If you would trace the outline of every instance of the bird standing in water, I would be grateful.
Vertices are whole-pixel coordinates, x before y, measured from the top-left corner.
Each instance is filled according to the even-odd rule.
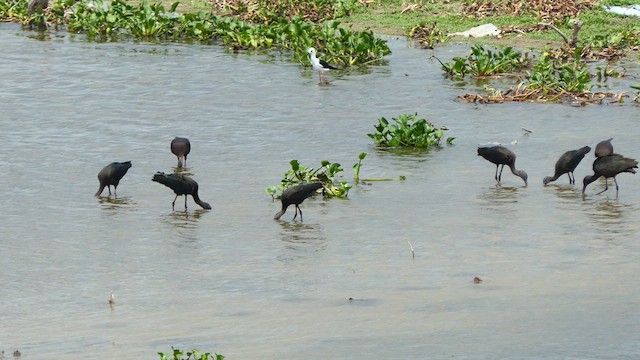
[[[596,158],[598,158],[611,155],[613,154],[613,147],[611,141],[614,138],[610,138],[602,141],[597,144],[594,153]]]
[[[557,180],[560,176],[566,173],[570,180],[570,184],[575,184],[575,177],[572,173],[584,157],[592,149],[588,146],[584,147],[576,150],[566,151],[558,160],[555,165],[555,173],[553,177],[548,176],[543,179],[543,183],[545,186],[550,182]]]
[[[320,83],[326,82],[323,74],[329,70],[338,70],[323,60],[317,58],[316,54],[316,50],[313,48],[309,48],[307,51],[310,56],[311,63],[314,70],[318,71],[320,79]]]
[[[310,183],[293,186],[288,188],[284,190],[281,196],[282,209],[277,213],[275,214],[274,219],[277,220],[285,213],[289,205],[295,205],[296,211],[293,220],[295,220],[297,216],[298,211],[300,212],[301,220],[302,222],[302,212],[299,206],[305,199],[309,197],[313,194],[319,189],[323,187],[322,183],[318,182],[313,182],[315,183]]]
[[[211,205],[201,200],[198,194],[198,183],[190,177],[180,174],[166,174],[162,172],[157,172],[153,177],[152,181],[158,182],[172,189],[176,195],[172,204],[172,209],[175,210],[175,203],[178,196],[185,195],[185,210],[187,210],[187,195],[192,195],[195,202],[203,208],[208,210],[211,209]]]
[[[618,154],[612,154],[612,155],[600,157],[595,160],[593,164],[594,175],[585,177],[583,181],[583,195],[585,192],[587,185],[593,182],[604,175],[605,179],[605,189],[596,194],[600,194],[608,190],[608,178],[612,177],[616,186],[616,196],[617,198],[619,188],[617,183],[616,176],[623,172],[627,172],[635,174],[636,172],[635,168],[638,168],[638,161],[628,158],[626,158]]]
[[[186,167],[186,162],[187,156],[190,152],[191,147],[190,145],[190,141],[186,138],[179,137],[175,137],[171,143],[171,150],[173,154],[177,156],[178,160],[178,164],[177,167],[180,168]]]
[[[505,165],[508,166],[513,174],[522,178],[526,186],[528,185],[527,180],[528,176],[526,172],[522,170],[517,170],[515,167],[516,155],[510,150],[502,146],[493,146],[489,147],[478,147],[478,155],[482,157],[496,165],[496,171],[495,178],[499,186],[500,184],[502,171]],[[498,174],[498,167],[501,168]]]
[[[95,194],[96,197],[99,197],[103,191],[104,188],[107,187],[109,191],[109,195],[111,195],[110,185],[114,187],[114,195],[117,196],[116,189],[120,181],[127,172],[132,165],[130,160],[126,162],[113,162],[106,166],[99,172],[98,177],[100,185],[98,190]]]

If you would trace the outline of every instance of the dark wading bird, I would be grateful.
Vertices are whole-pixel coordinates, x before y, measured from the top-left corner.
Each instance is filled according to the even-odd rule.
[[[115,162],[111,163],[103,168],[98,174],[99,184],[100,182],[99,188],[95,195],[96,197],[100,196],[106,186],[109,191],[109,195],[111,195],[110,185],[114,187],[114,195],[118,196],[116,195],[116,189],[120,181],[127,172],[132,165],[130,160],[126,162]]]
[[[302,212],[299,206],[305,199],[309,197],[313,194],[319,189],[323,187],[322,183],[318,182],[303,184],[290,187],[284,190],[281,196],[282,208],[279,212],[275,214],[274,219],[277,220],[285,213],[289,205],[295,205],[296,211],[293,220],[295,220],[297,216],[298,211],[300,212],[301,220],[302,222]]]
[[[185,195],[185,211],[187,208],[187,195],[192,195],[195,203],[208,210],[211,209],[211,205],[201,200],[198,194],[198,183],[190,177],[179,174],[166,174],[162,172],[157,172],[153,177],[152,181],[158,182],[172,189],[176,195],[172,203],[172,209],[175,209],[175,203],[178,196]]]
[[[612,177],[616,186],[616,198],[618,195],[618,190],[619,188],[616,179],[617,175],[623,172],[627,172],[635,174],[636,170],[633,169],[638,167],[638,161],[628,158],[626,158],[618,154],[613,154],[611,155],[597,158],[593,164],[594,175],[585,177],[583,181],[583,195],[585,192],[587,185],[593,182],[604,175],[605,179],[605,189],[596,194],[600,194],[608,190],[608,185],[606,179]]]
[[[575,177],[573,172],[578,165],[584,157],[592,149],[588,146],[584,147],[576,150],[566,151],[558,160],[555,165],[555,173],[553,177],[548,176],[543,179],[543,183],[545,186],[550,182],[557,180],[561,176],[566,173],[570,180],[570,184],[575,184]]]
[[[190,148],[191,148],[189,140],[187,138],[175,137],[171,143],[171,150],[173,154],[177,156],[178,160],[178,164],[177,167],[180,168],[186,167],[187,156],[190,152]]]
[[[482,157],[496,165],[495,179],[500,185],[502,171],[505,165],[508,166],[513,174],[522,178],[526,186],[528,185],[527,180],[528,176],[526,172],[522,170],[517,170],[515,167],[516,155],[510,150],[502,146],[493,146],[489,147],[478,147],[478,155]],[[500,170],[498,174],[498,167],[500,167]]]
[[[598,158],[611,155],[613,154],[613,147],[610,141],[614,138],[610,138],[602,141],[597,144],[594,153],[595,153],[595,157]]]
[[[310,56],[311,63],[314,70],[318,71],[321,83],[325,81],[324,77],[324,73],[330,70],[339,70],[332,66],[323,60],[316,58],[316,51],[313,47],[306,50]]]

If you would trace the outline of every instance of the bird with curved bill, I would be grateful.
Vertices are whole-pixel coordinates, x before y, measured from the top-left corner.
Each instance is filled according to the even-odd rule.
[[[626,172],[635,174],[638,167],[638,161],[623,156],[619,154],[614,154],[606,156],[600,157],[594,161],[593,166],[594,175],[586,176],[583,180],[583,194],[584,194],[588,185],[601,177],[605,177],[605,189],[597,193],[596,195],[600,194],[608,190],[608,178],[613,178],[616,186],[616,198],[618,195],[619,187],[617,183],[616,176],[621,173]]]
[[[101,170],[97,176],[99,180],[99,188],[95,195],[98,198],[101,194],[106,186],[108,190],[110,196],[111,194],[110,186],[114,186],[114,196],[117,196],[116,189],[120,181],[124,176],[132,165],[131,161],[127,161],[125,162],[113,162],[107,165]]]
[[[543,183],[545,186],[549,183],[556,180],[565,173],[569,176],[570,184],[575,184],[575,175],[572,173],[584,157],[592,149],[588,146],[584,147],[576,150],[571,150],[564,153],[557,161],[555,165],[555,171],[554,176],[548,176],[543,179]]]
[[[152,181],[160,183],[172,189],[176,195],[172,203],[172,209],[175,210],[175,203],[178,197],[184,195],[185,197],[185,210],[187,210],[187,196],[190,195],[193,197],[195,203],[199,205],[204,209],[210,210],[212,206],[208,203],[201,200],[198,193],[198,183],[190,177],[180,174],[166,174],[162,172],[158,172],[153,176]]]
[[[289,187],[282,192],[281,199],[282,207],[280,211],[274,215],[274,219],[278,221],[290,205],[295,205],[296,212],[293,219],[295,220],[299,210],[300,214],[300,219],[302,222],[302,212],[299,206],[305,199],[311,196],[324,186],[319,182],[314,182],[312,183],[302,184]]]
[[[496,165],[496,169],[495,178],[499,185],[501,185],[501,177],[504,166],[507,165],[513,174],[521,178],[525,182],[525,186],[528,186],[527,180],[528,176],[526,172],[522,170],[517,170],[515,166],[516,156],[512,151],[503,146],[497,145],[498,146],[483,147],[479,147],[477,151],[479,156],[481,156],[485,159]]]
[[[177,168],[181,168],[186,167],[187,156],[190,152],[191,148],[190,142],[187,138],[179,137],[175,137],[171,143],[171,150],[173,154],[177,157],[178,161]]]

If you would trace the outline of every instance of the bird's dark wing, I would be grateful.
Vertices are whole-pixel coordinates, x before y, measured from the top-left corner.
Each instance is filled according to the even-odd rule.
[[[320,59],[319,61],[322,67],[326,69],[337,70],[339,69],[335,67],[334,67],[326,62],[326,61]]]

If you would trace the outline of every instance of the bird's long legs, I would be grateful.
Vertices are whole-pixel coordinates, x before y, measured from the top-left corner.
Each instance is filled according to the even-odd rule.
[[[295,205],[295,214],[293,219],[292,220],[292,221],[296,219],[298,212],[300,213],[301,219],[301,223],[302,221],[302,212],[298,205]]]
[[[608,190],[608,180],[605,176],[605,189],[597,193],[596,195],[598,195]],[[617,181],[616,183],[616,189],[617,187]],[[615,178],[614,176],[614,180],[615,182]]]
[[[570,180],[570,184],[575,184],[575,175],[574,177],[573,172],[569,172],[567,173],[568,175]],[[573,174],[573,178],[572,176]]]
[[[496,168],[495,178],[499,185],[501,182],[501,176],[503,168],[504,168],[504,164],[503,163],[501,168],[499,164],[498,165],[497,163]],[[500,168],[500,170],[498,173],[498,169]]]
[[[597,193],[596,195],[602,194],[604,192],[608,190],[608,178],[605,177],[605,189]],[[619,187],[617,183],[617,181],[615,177],[613,177],[616,188],[616,198],[618,197]]]
[[[323,71],[319,71],[319,80],[320,80],[319,84],[322,85],[328,84],[330,83],[326,80],[325,73],[324,75]]]
[[[173,202],[172,203],[172,210],[176,211],[175,210],[175,203],[178,197],[182,195],[176,195]],[[187,209],[187,195],[183,195],[185,196],[185,212]]]

